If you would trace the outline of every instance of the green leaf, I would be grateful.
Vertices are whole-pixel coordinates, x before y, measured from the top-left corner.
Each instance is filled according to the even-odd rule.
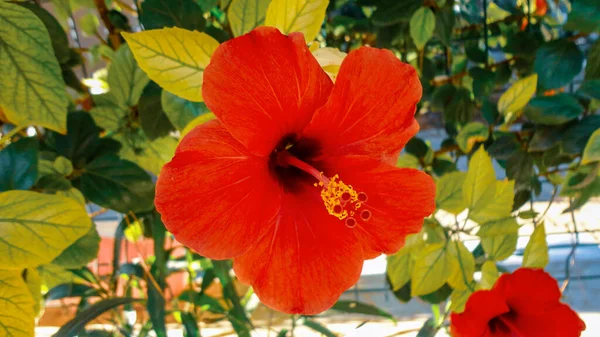
[[[0,327],[5,336],[16,337],[30,337],[34,336],[35,303],[28,287],[21,275],[21,270],[4,270],[0,269],[0,305],[2,308],[2,315],[0,315]]]
[[[449,310],[454,313],[460,313],[464,311],[466,303],[468,299],[473,292],[470,289],[466,288],[468,289],[460,290],[454,290],[451,295],[450,298],[451,303],[450,306]]]
[[[452,33],[455,25],[455,16],[452,5],[448,4],[436,12],[435,17],[435,29],[434,33],[437,38],[446,46],[450,46],[451,42]]]
[[[495,83],[495,75],[493,71],[487,69],[476,67],[472,67],[474,68],[469,69],[469,74],[473,79],[473,93],[476,98],[485,98],[489,97],[494,87]]]
[[[53,52],[49,34],[41,20],[34,14],[25,8],[9,2],[0,2],[0,35],[3,39],[0,43],[0,68],[2,72],[0,79],[0,104],[6,117],[16,125],[26,125],[33,124],[45,127],[62,133],[66,133],[66,115],[69,102],[59,64]]]
[[[600,7],[596,0],[576,0],[571,2],[571,10],[568,15],[568,19],[564,27],[567,30],[575,30],[584,33],[592,33],[600,29]]]
[[[162,89],[156,83],[152,81],[146,87],[143,92],[138,104],[138,108],[140,123],[143,130],[147,137],[151,140],[170,135],[169,134],[174,128],[163,109],[161,102]]]
[[[0,151],[0,191],[15,190],[26,190],[33,186],[37,179],[38,175],[38,141],[34,138],[23,138],[18,141],[12,143]]]
[[[88,263],[96,258],[99,251],[99,247],[101,239],[94,225],[92,228],[87,233],[65,249],[62,253],[53,260],[52,264],[66,268],[72,269],[82,267],[88,264]]]
[[[265,26],[277,27],[282,33],[287,34],[294,32],[299,32],[303,33],[306,41],[309,42],[313,41],[317,36],[325,17],[329,0],[271,0],[267,10],[265,21]]]
[[[507,160],[506,165],[506,174],[509,179],[514,180],[516,185],[519,190],[522,187],[527,188],[531,187],[531,180],[533,176],[534,172],[534,160],[531,154],[521,150],[520,149],[517,153]]]
[[[568,126],[568,124],[566,125],[550,126],[536,125],[533,135],[530,140],[527,148],[528,152],[535,152],[546,151],[555,148],[562,135]]]
[[[484,208],[494,197],[496,193],[496,178],[491,159],[483,147],[482,145],[471,158],[463,187],[463,197],[468,208],[472,211],[477,211]]]
[[[515,181],[502,180],[504,181],[497,181],[496,184],[494,199],[481,208],[473,209],[469,214],[469,218],[480,224],[486,222],[501,219],[509,216],[513,208],[514,196],[514,189]]]
[[[436,182],[436,204],[437,208],[447,211],[453,214],[460,214],[467,206],[462,191],[465,179],[466,179],[467,173],[463,172],[454,172],[443,175],[442,178]]]
[[[575,76],[581,72],[584,59],[584,55],[573,41],[572,42],[565,38],[549,42],[541,46],[536,53],[534,64],[534,71],[539,75],[539,86],[547,90],[561,87],[569,83]]]
[[[412,37],[417,49],[422,50],[423,48],[432,36],[434,31],[436,22],[436,18],[432,11],[427,7],[420,7],[412,16],[409,23],[411,37]]]
[[[457,123],[461,125],[467,124],[472,118],[472,114],[474,106],[474,103],[471,98],[471,94],[469,90],[465,88],[458,88],[454,94],[451,100],[444,111],[444,118],[447,123]]]
[[[478,41],[466,41],[465,44],[465,53],[468,59],[476,63],[484,64],[488,60],[488,56],[485,51],[480,48],[479,43]]]
[[[600,79],[600,38],[589,48],[587,55],[587,59],[585,71],[585,80],[588,81],[594,79]]]
[[[423,6],[423,1],[407,0],[383,0],[377,2],[377,8],[371,17],[371,20],[375,26],[389,26],[397,24],[401,22],[409,22],[414,13]]]
[[[448,250],[453,266],[452,271],[447,281],[452,288],[462,290],[469,289],[473,279],[473,275],[475,271],[475,260],[472,253],[465,247],[464,243],[458,241],[448,242]]]
[[[19,5],[28,9],[40,19],[48,31],[54,52],[59,64],[67,63],[71,57],[71,51],[69,47],[69,42],[66,34],[58,21],[45,9],[34,3],[20,2]]]
[[[158,175],[163,165],[172,159],[177,145],[177,141],[175,138],[168,136],[156,139],[151,141],[142,136],[135,134],[127,136],[119,136],[114,138],[121,140],[123,146],[120,153],[122,158],[134,162],[144,169]]]
[[[200,332],[198,326],[198,321],[197,323],[195,317],[192,313],[186,312],[182,312],[181,315],[182,324],[183,324],[185,331],[185,337],[201,337]]]
[[[338,300],[332,307],[331,309],[346,313],[356,313],[361,314],[381,317],[386,318],[395,322],[393,315],[373,305],[356,301]]]
[[[304,317],[303,325],[317,332],[323,336],[328,337],[337,337],[337,335],[330,330],[328,328],[314,320],[308,318],[308,317]]]
[[[50,262],[72,243],[89,231],[91,225],[91,221],[82,205],[69,198],[26,191],[10,191],[0,193],[0,245],[0,252],[6,257],[0,265],[4,269],[15,269],[35,267]]]
[[[518,234],[519,226],[515,218],[511,217],[507,217],[507,218],[490,221],[482,224],[479,228],[477,235],[482,238],[492,237],[497,236],[502,236],[512,234]]]
[[[40,312],[42,302],[41,285],[41,278],[40,274],[37,269],[30,268],[23,271],[22,276],[27,285],[28,288],[34,302],[34,315],[37,316]]]
[[[549,262],[549,258],[548,247],[546,240],[546,233],[544,223],[542,222],[536,227],[531,235],[528,243],[525,249],[523,257],[523,267],[534,268],[545,268]]]
[[[391,286],[393,291],[396,291],[401,288],[409,282],[411,278],[414,262],[409,249],[404,248],[395,254],[387,257],[387,275]]]
[[[596,115],[593,115],[584,117],[575,124],[566,129],[561,138],[561,149],[565,154],[576,155],[582,153],[593,132],[600,128],[600,116]]]
[[[90,13],[83,15],[79,20],[79,25],[84,34],[84,35],[91,36],[96,35],[94,34],[98,31],[99,25],[100,27],[98,18],[95,14],[91,13]]]
[[[151,79],[170,92],[192,101],[202,101],[202,83],[204,70],[208,64],[213,53],[219,45],[215,39],[204,33],[176,28],[163,28],[165,29],[146,31],[133,34],[121,33],[129,44],[139,65],[148,75]]]
[[[58,156],[55,160],[53,164],[53,167],[56,172],[64,176],[66,176],[70,175],[73,171],[73,166],[70,160],[62,156]]]
[[[600,128],[591,135],[588,141],[584,150],[582,159],[581,163],[585,165],[589,163],[600,161]]]
[[[506,91],[502,94],[498,102],[498,109],[499,113],[505,116],[516,115],[524,108],[536,92],[537,86],[538,76],[536,73],[521,79],[516,82]]]
[[[578,117],[579,115],[583,113],[584,109],[573,96],[561,93],[553,96],[546,96],[536,97],[531,100],[524,111],[525,116],[531,121],[537,124],[548,125],[556,125],[563,124]]]
[[[161,100],[162,105],[165,112],[170,121],[178,130],[182,130],[194,119],[199,116],[209,112],[209,110],[203,102],[193,102],[180,97],[165,90],[163,90]]]
[[[452,260],[450,255],[448,254],[446,244],[434,244],[426,246],[419,254],[416,258],[411,278],[411,294],[414,296],[428,294],[442,287],[446,281],[450,276],[452,272]]]
[[[104,313],[120,306],[140,301],[140,299],[138,299],[127,297],[122,297],[118,298],[112,298],[100,301],[95,303],[78,313],[77,316],[62,326],[52,337],[74,337],[80,334],[80,332],[84,329],[85,325]]]
[[[203,16],[202,8],[193,0],[180,0],[176,1],[162,0],[146,0],[142,3],[141,10],[140,21],[145,30],[157,29],[165,27],[178,27],[190,30],[202,31],[205,27],[206,21]]]
[[[83,174],[74,183],[82,192],[87,199],[103,207],[115,210],[122,213],[146,211],[152,209],[154,196],[154,185],[150,177],[145,171],[135,164],[129,161],[121,159],[114,155],[105,155],[95,159],[87,165]]]
[[[483,237],[481,241],[482,246],[484,250],[491,259],[498,261],[503,260],[507,258],[513,254],[516,248],[518,238],[518,234],[510,234],[497,236]]]
[[[256,27],[261,25],[264,23],[268,7],[271,0],[232,0],[227,12],[230,25],[234,36],[237,37],[247,33]]]
[[[483,142],[487,140],[489,136],[489,130],[487,126],[481,123],[477,122],[473,122],[468,124],[461,129],[459,133],[456,137],[456,141],[461,150],[466,153],[470,153],[470,152],[476,143]]]
[[[578,90],[577,93],[582,93],[586,95],[595,99],[600,100],[600,79],[595,79],[591,80],[588,80],[584,82]]]
[[[128,45],[124,44],[116,52],[111,62],[107,78],[107,82],[110,88],[110,92],[118,104],[125,107],[132,107],[138,104],[139,99],[144,89],[149,81],[148,77],[138,65],[131,50]]]
[[[492,288],[499,277],[499,272],[497,268],[496,263],[488,260],[482,265],[481,270],[481,275],[482,273],[480,285],[481,289],[487,290]]]
[[[99,291],[95,288],[86,284],[74,283],[64,283],[54,287],[47,292],[44,297],[45,301],[49,301],[62,299],[72,297],[93,297],[100,296]]]
[[[89,112],[98,126],[107,131],[114,131],[118,130],[127,123],[127,118],[130,111],[128,107],[123,106],[118,103],[116,98],[110,93],[99,95],[94,95],[93,99],[96,105]]]

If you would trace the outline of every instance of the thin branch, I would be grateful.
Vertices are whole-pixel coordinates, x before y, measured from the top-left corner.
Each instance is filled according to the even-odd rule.
[[[108,31],[108,39],[111,43],[111,47],[115,50],[117,50],[121,43],[121,42],[118,30],[113,24],[110,19],[109,15],[109,11],[106,5],[104,0],[94,0],[97,9],[103,22]]]

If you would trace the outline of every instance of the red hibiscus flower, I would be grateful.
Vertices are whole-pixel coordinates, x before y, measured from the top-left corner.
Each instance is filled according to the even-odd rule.
[[[422,90],[414,68],[399,61],[390,51],[364,47],[350,53],[344,61],[334,85],[307,48],[302,34],[283,35],[275,28],[262,27],[223,44],[217,49],[204,73],[203,96],[206,104],[218,118],[193,129],[181,142],[171,162],[163,167],[157,185],[156,206],[166,226],[176,239],[204,256],[214,259],[234,259],[234,270],[241,281],[251,285],[262,302],[275,309],[290,313],[316,314],[331,307],[343,292],[358,280],[364,260],[401,249],[406,235],[420,231],[424,218],[434,210],[434,182],[427,174],[413,169],[400,169],[393,166],[401,149],[419,129],[413,115]]]
[[[451,315],[451,333],[453,337],[578,337],[585,328],[585,324],[569,306],[560,302],[561,293],[556,281],[547,273],[540,269],[531,269],[521,268],[510,274],[501,275],[493,289],[474,292],[467,302],[465,312]]]

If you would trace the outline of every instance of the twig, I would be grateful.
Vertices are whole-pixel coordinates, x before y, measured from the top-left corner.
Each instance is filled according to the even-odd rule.
[[[112,49],[117,50],[121,43],[120,37],[118,31],[111,21],[109,15],[109,11],[106,5],[104,0],[94,0],[97,9],[103,22],[108,31],[108,38],[111,43]]]
[[[575,235],[575,239],[573,243],[572,248],[570,252],[567,257],[565,265],[565,280],[564,280],[560,290],[563,292],[565,291],[569,284],[571,275],[571,269],[575,262],[575,253],[576,249],[579,244],[579,233],[576,220],[573,209],[569,212],[571,213],[571,217],[573,224],[573,232]],[[570,209],[572,207],[573,199],[569,198]]]
[[[90,214],[89,215],[90,218],[93,218],[99,215],[106,213],[109,210],[105,208],[102,208]]]

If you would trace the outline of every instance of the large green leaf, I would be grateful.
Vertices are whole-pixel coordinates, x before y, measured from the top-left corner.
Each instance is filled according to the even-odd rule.
[[[34,267],[51,262],[55,258],[67,247],[91,229],[91,222],[83,206],[73,199],[27,191],[9,191],[0,193],[0,254],[5,257],[0,265],[4,269],[17,269]]]
[[[94,101],[95,105],[89,112],[98,126],[107,131],[115,131],[126,125],[128,115],[130,112],[130,108],[120,104],[111,92],[104,94],[92,96]]]
[[[209,110],[203,102],[193,102],[180,97],[171,93],[166,90],[163,90],[161,99],[161,103],[164,111],[172,124],[179,130],[183,130],[192,120],[199,116],[209,112]]]
[[[531,121],[537,124],[548,125],[556,125],[563,124],[578,117],[584,110],[584,109],[573,96],[566,94],[559,94],[552,96],[548,96],[536,97],[531,100],[524,111],[525,116]]]
[[[491,289],[494,285],[499,276],[499,272],[495,262],[487,260],[481,267],[481,275],[482,273],[480,285],[481,289],[488,290],[486,289]]]
[[[445,175],[436,182],[436,204],[437,208],[442,209],[451,213],[456,214],[461,213],[467,206],[462,191],[465,179],[467,175],[465,172],[453,172]]]
[[[494,197],[491,201],[480,208],[473,209],[469,214],[469,218],[481,224],[485,222],[501,219],[509,216],[512,210],[514,199],[514,188],[515,184],[514,181],[503,180],[503,181],[496,181],[495,193]]]
[[[329,0],[271,0],[268,7],[265,19],[265,26],[277,27],[282,33],[287,34],[294,32],[302,32],[307,42],[313,41],[318,35],[326,15],[326,10],[329,4]]]
[[[566,39],[559,39],[547,43],[538,49],[535,57],[534,68],[539,77],[539,86],[545,89],[552,89],[561,87],[569,83],[582,69],[584,58],[583,54],[575,43]]]
[[[583,83],[582,84],[578,90],[577,93],[582,93],[590,97],[595,99],[600,100],[600,79],[591,79],[593,80],[588,80]]]
[[[27,190],[35,183],[38,176],[38,141],[34,138],[23,138],[16,142],[12,143],[4,149],[0,151],[0,191],[14,190],[16,189],[23,190]]]
[[[151,81],[144,90],[138,104],[138,112],[141,126],[146,136],[151,140],[161,137],[167,136],[174,128],[163,109],[161,102],[162,90],[159,85],[152,81]]]
[[[22,270],[4,270],[0,269],[0,307],[2,307],[2,313],[0,316],[0,331],[3,331],[3,336],[10,337],[30,337],[34,336],[35,303],[27,285],[21,275]]]
[[[400,289],[410,281],[413,268],[414,262],[409,249],[404,248],[395,254],[387,257],[387,275],[393,291]]]
[[[158,175],[163,165],[172,159],[177,143],[177,139],[167,136],[150,141],[144,135],[140,135],[138,131],[114,138],[120,140],[123,146],[120,152],[121,157],[135,163],[144,169]]]
[[[196,1],[190,0],[147,0],[142,3],[140,13],[140,20],[145,30],[156,29],[167,27],[178,27],[190,30],[203,31],[206,21],[203,16],[202,10]]]
[[[86,166],[82,175],[74,182],[87,199],[101,206],[115,210],[122,213],[146,211],[152,209],[154,196],[154,185],[150,177],[145,171],[135,164],[129,161],[121,159],[114,155],[107,155],[96,158]]]
[[[471,211],[477,211],[484,208],[494,198],[496,191],[496,178],[491,159],[483,147],[481,146],[470,159],[467,174],[462,191],[463,191],[463,196],[467,206]]]
[[[57,257],[52,262],[52,264],[66,268],[78,268],[87,265],[88,263],[96,258],[99,251],[99,247],[101,239],[94,225],[84,236],[83,236],[68,247]]]
[[[538,78],[538,74],[534,74],[521,79],[516,82],[507,90],[502,94],[498,102],[498,110],[500,114],[509,117],[512,115],[517,115],[520,110],[524,108],[535,93],[537,88]]]
[[[412,273],[411,282],[411,294],[414,296],[428,294],[442,287],[451,274],[453,269],[453,262],[451,257],[448,253],[446,243],[434,244],[426,246],[419,254],[416,258]]]
[[[507,235],[510,234],[518,234],[519,226],[515,218],[511,217],[507,217],[507,218],[495,220],[483,223],[480,225],[477,235],[482,238]]]
[[[549,262],[549,258],[548,245],[546,241],[546,233],[544,224],[542,221],[535,229],[530,237],[529,241],[525,249],[522,263],[523,267],[534,268],[545,268]]]
[[[270,0],[232,0],[227,12],[230,25],[233,33],[236,37],[247,33],[256,27],[262,25],[265,19]]]
[[[37,16],[27,9],[9,2],[0,2],[0,58],[0,68],[2,72],[0,79],[0,104],[7,118],[12,122],[18,125],[36,124],[62,133],[66,133],[66,115],[69,102],[59,64],[54,54],[49,34],[41,20]]]
[[[376,11],[372,13],[371,19],[374,25],[379,26],[389,26],[397,24],[401,22],[409,22],[413,14],[423,5],[423,1],[419,0],[383,0],[378,2]]]
[[[589,48],[587,55],[587,61],[585,71],[585,80],[600,79],[600,38]]]
[[[451,303],[450,306],[449,310],[454,313],[460,313],[464,311],[466,303],[468,299],[473,292],[469,289],[466,289],[462,290],[454,290],[451,295],[450,298]]]
[[[562,135],[561,142],[561,148],[564,153],[574,155],[582,153],[593,132],[600,128],[600,116],[596,115],[591,115],[583,118],[575,124],[567,128]]]
[[[395,321],[394,317],[389,313],[373,305],[365,303],[354,301],[339,300],[339,301],[335,303],[331,309],[346,313],[355,313],[367,315],[383,317],[391,320]]]
[[[487,126],[479,122],[473,122],[464,126],[456,137],[456,141],[461,150],[466,153],[470,153],[476,143],[483,142],[487,140],[489,136],[489,130]]]
[[[450,46],[451,40],[456,18],[453,9],[452,3],[449,0],[446,5],[436,12],[435,17],[435,29],[434,33],[437,38],[446,46]]]
[[[22,272],[22,277],[26,283],[34,302],[34,313],[36,317],[39,313],[41,308],[42,301],[41,286],[41,278],[40,274],[37,269],[33,268],[29,268]]]
[[[435,28],[436,20],[435,16],[431,10],[427,7],[420,7],[412,16],[409,23],[410,29],[410,33],[416,46],[419,50],[423,49],[423,48],[432,36]]]
[[[453,269],[447,281],[451,288],[461,290],[468,289],[473,280],[473,275],[475,271],[475,260],[472,254],[461,241],[453,241],[448,244],[448,251],[452,260]]]
[[[484,250],[491,259],[499,261],[507,258],[513,254],[516,248],[518,238],[518,234],[510,234],[497,236],[483,237],[481,241],[482,246]]]
[[[597,0],[576,0],[571,2],[571,10],[568,15],[568,20],[564,27],[566,30],[576,30],[585,33],[592,33],[600,29],[600,7]]]
[[[124,44],[117,51],[111,61],[107,79],[111,94],[119,105],[127,107],[133,107],[137,104],[142,93],[149,81],[149,79],[145,72],[138,66],[133,54],[128,45]]]
[[[600,128],[591,135],[588,141],[584,150],[582,159],[581,163],[584,164],[588,164],[588,163],[600,161]]]

